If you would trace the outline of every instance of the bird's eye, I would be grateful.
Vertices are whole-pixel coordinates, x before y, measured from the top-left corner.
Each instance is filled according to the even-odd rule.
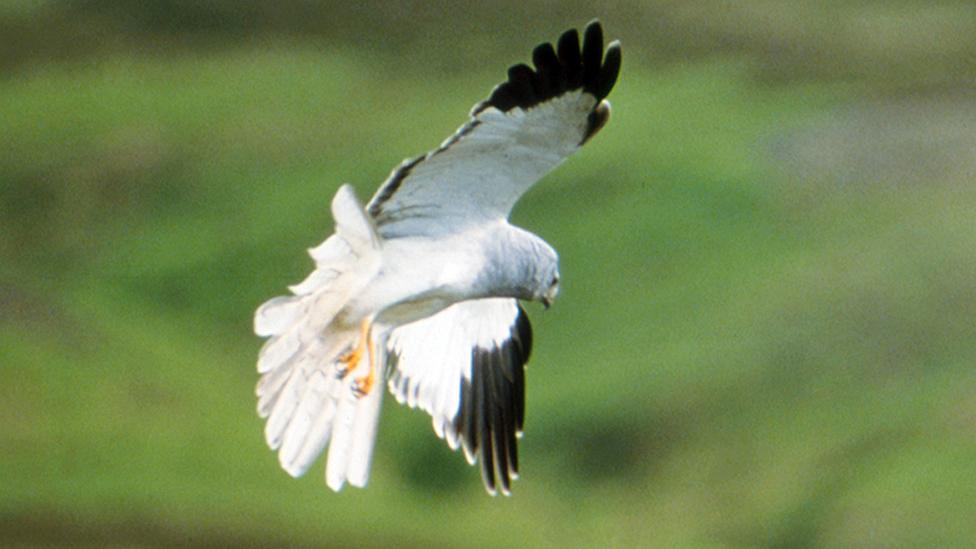
[[[552,280],[550,286],[550,287],[554,287],[558,285],[559,283],[559,276],[557,275],[555,275]]]

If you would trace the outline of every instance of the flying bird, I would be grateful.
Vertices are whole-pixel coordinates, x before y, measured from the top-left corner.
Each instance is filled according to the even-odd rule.
[[[471,110],[469,120],[434,150],[399,164],[364,208],[348,184],[339,188],[331,204],[336,232],[309,252],[316,266],[304,281],[289,287],[290,295],[272,298],[256,309],[254,333],[267,339],[258,356],[258,414],[266,419],[265,438],[286,472],[296,477],[305,473],[327,446],[326,484],[337,492],[346,483],[362,488],[367,484],[384,383],[399,402],[430,413],[436,434],[455,450],[461,448],[469,464],[480,460],[483,482],[490,494],[510,494],[511,480],[518,477],[517,439],[523,434],[525,369],[532,342],[532,330],[520,300],[551,304],[559,289],[558,259],[555,250],[541,238],[507,221],[514,204],[533,184],[587,142],[608,121],[611,107],[605,99],[616,81],[622,59],[619,41],[604,47],[601,25],[594,20],[584,29],[582,43],[575,28],[562,34],[555,46],[545,42],[532,51],[532,67],[521,63],[509,68],[507,78]]]

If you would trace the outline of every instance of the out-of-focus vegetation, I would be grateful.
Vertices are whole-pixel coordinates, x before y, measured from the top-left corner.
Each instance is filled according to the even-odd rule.
[[[601,10],[587,2],[401,3],[43,1],[0,4],[0,363],[0,543],[9,544],[444,546],[962,546],[976,539],[976,130],[976,9],[971,2],[623,1]],[[538,335],[529,374],[527,429],[522,442],[522,476],[511,499],[487,498],[475,471],[433,435],[426,415],[387,404],[368,490],[326,490],[320,468],[297,482],[280,470],[254,411],[255,356],[260,343],[250,332],[252,309],[309,271],[304,251],[332,230],[327,205],[339,183],[351,180],[365,199],[400,159],[433,147],[463,121],[467,109],[538,43],[597,16],[624,47],[624,68],[612,100],[614,120],[581,152],[528,194],[514,220],[542,235],[562,252],[563,294],[552,311],[530,310]]]

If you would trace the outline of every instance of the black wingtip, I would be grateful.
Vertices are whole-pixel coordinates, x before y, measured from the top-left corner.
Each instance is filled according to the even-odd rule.
[[[559,38],[555,47],[549,43],[540,44],[533,50],[532,59],[535,70],[521,63],[509,70],[508,80],[496,86],[489,98],[474,108],[474,115],[488,107],[494,107],[504,112],[516,107],[527,109],[568,91],[582,88],[586,92],[592,94],[597,100],[597,104],[609,94],[616,80],[620,65],[620,46],[618,41],[611,42],[604,53],[604,39],[602,26],[597,19],[593,19],[584,28],[581,48],[580,35],[576,29],[567,30]]]
[[[594,20],[586,26],[583,33],[583,53],[584,65],[590,60],[594,66],[599,66],[603,55],[603,30],[601,25],[598,20]]]
[[[510,329],[509,337],[503,341],[486,347],[476,346],[471,351],[471,379],[461,379],[459,412],[452,422],[466,454],[479,462],[484,488],[492,495],[510,495],[512,481],[518,477],[518,439],[524,422],[525,404],[525,368],[532,344],[531,326],[524,310],[518,304],[518,312]]]
[[[582,79],[582,61],[580,55],[580,45],[578,33],[576,29],[570,29],[562,34],[559,39],[557,44],[558,58],[562,69],[567,79],[567,89],[576,89],[581,85]]]
[[[608,45],[605,56],[603,65],[600,72],[599,85],[597,92],[597,97],[601,98],[606,97],[615,85],[621,67],[622,57],[621,46],[619,40],[615,40]]]
[[[555,96],[565,92],[567,88],[567,84],[564,72],[561,68],[560,63],[556,52],[551,43],[542,43],[533,50],[532,59],[538,75],[540,83],[540,94],[544,96]]]

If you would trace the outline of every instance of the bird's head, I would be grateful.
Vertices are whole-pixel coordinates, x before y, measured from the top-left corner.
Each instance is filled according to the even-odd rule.
[[[547,310],[552,305],[559,291],[559,286],[560,278],[558,266],[558,257],[554,250],[547,246],[546,253],[543,254],[544,260],[537,265],[537,269],[533,278],[534,286],[532,293],[532,300],[542,303]]]
[[[509,296],[523,300],[542,303],[547,309],[551,306],[558,293],[560,280],[558,255],[552,247],[539,237],[520,229],[507,229],[507,238],[512,239],[501,252],[506,259],[508,271],[503,275],[512,283],[514,292]]]

